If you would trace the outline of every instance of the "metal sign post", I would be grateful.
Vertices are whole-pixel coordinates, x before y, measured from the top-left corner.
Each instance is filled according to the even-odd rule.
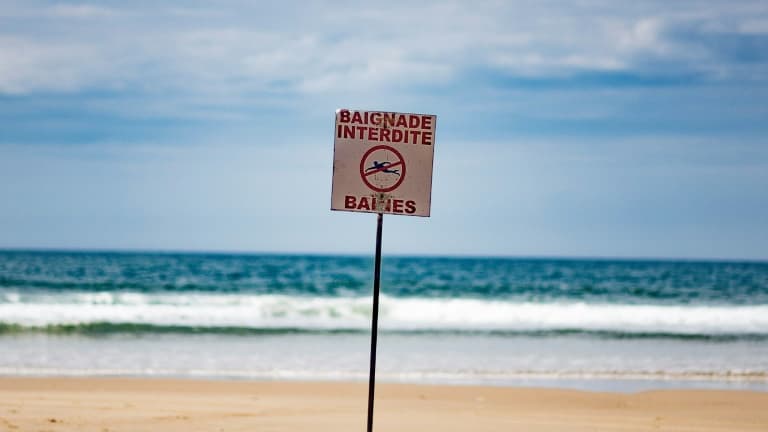
[[[373,432],[373,415],[374,403],[377,339],[379,301],[380,285],[381,263],[382,230],[383,224],[383,214],[378,212],[377,219],[376,246],[375,253],[373,296],[372,321],[370,358],[369,379],[367,426],[367,432]]]
[[[436,115],[340,109],[336,111],[331,210],[377,213],[377,224],[370,360],[367,426],[367,432],[373,432],[373,420],[381,264],[383,214],[394,214],[429,217],[431,209],[431,194]]]

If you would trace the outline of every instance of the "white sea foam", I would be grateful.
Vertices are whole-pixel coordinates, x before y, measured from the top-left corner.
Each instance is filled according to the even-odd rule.
[[[16,293],[5,293],[0,299],[0,322],[30,327],[83,324],[105,322],[123,324],[144,324],[164,326],[268,328],[331,329],[367,329],[370,325],[371,299],[367,297],[313,297],[272,295],[196,294],[82,293],[21,295]],[[659,332],[675,334],[724,334],[735,333],[768,334],[768,305],[736,306],[633,305],[623,304],[545,303],[482,300],[474,299],[401,298],[381,296],[380,328],[395,330],[518,331],[559,330],[566,329],[594,331],[643,332]]]

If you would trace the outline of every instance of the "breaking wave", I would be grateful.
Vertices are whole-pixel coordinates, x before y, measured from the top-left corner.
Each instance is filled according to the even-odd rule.
[[[370,328],[371,302],[370,297],[310,297],[306,296],[217,294],[204,293],[162,294],[98,292],[34,293],[0,292],[0,332],[38,331],[57,333],[80,332],[100,333],[119,332],[205,332],[249,334],[307,332],[365,332]],[[533,335],[537,336],[577,334],[604,337],[661,337],[727,339],[734,338],[768,338],[768,305],[733,305],[721,306],[699,305],[656,305],[571,302],[545,303],[474,299],[406,298],[382,296],[379,323],[382,331],[403,332],[425,332],[492,333],[500,335]]]

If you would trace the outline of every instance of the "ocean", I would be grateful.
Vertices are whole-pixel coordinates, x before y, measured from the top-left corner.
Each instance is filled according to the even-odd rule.
[[[768,391],[768,263],[584,259],[385,257],[383,261],[377,379],[390,382],[574,387],[586,389],[628,391],[669,387],[726,388]],[[366,380],[368,375],[373,263],[373,256],[358,256],[0,251],[0,376],[123,376],[277,380]]]

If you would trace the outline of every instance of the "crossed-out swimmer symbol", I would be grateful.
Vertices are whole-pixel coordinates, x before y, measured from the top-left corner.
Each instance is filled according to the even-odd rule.
[[[377,170],[384,173],[388,173],[395,174],[400,176],[400,172],[399,169],[395,169],[391,170],[385,168],[393,163],[387,161],[381,162],[374,160],[373,165],[365,170],[366,171]]]
[[[359,167],[359,172],[363,182],[367,187],[377,192],[390,192],[396,190],[407,176],[406,164],[402,154],[393,147],[384,145],[379,145],[370,148],[364,153],[361,159]],[[380,173],[385,175],[379,176]]]

